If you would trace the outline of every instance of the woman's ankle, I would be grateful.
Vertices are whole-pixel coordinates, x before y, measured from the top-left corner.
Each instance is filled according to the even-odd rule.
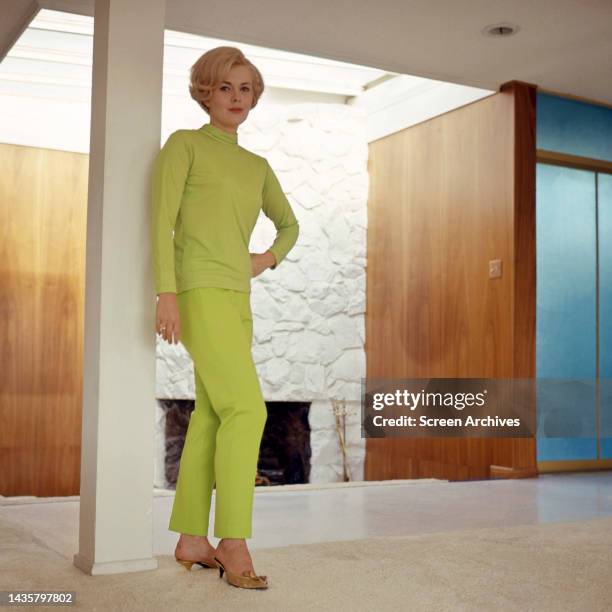
[[[204,535],[185,534],[181,533],[179,539],[179,541],[189,541],[193,542],[204,541],[208,541],[208,536]]]
[[[230,547],[235,547],[242,546],[246,544],[246,540],[243,538],[221,538],[217,546]]]

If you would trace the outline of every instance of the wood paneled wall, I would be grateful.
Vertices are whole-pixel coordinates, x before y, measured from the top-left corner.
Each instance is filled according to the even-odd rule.
[[[0,495],[24,495],[49,496],[75,495],[79,493],[80,473],[85,258],[88,169],[88,155],[0,143],[0,225],[2,232],[0,243],[0,373]]]
[[[366,296],[366,366],[368,378],[466,377],[517,378],[535,377],[535,86],[511,81],[495,94],[376,141],[370,144]],[[365,474],[366,480],[433,477],[454,480],[490,478],[492,464],[510,468],[508,475],[537,469],[534,438],[367,438]],[[489,279],[489,260],[502,259],[502,277]]]

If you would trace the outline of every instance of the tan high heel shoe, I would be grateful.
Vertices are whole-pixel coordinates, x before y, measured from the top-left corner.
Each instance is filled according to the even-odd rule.
[[[175,560],[182,565],[189,571],[190,571],[193,565],[196,564],[201,566],[204,568],[216,569],[219,566],[215,563],[210,563],[203,561],[195,561],[180,559],[175,556]]]
[[[257,576],[254,572],[249,572],[249,570],[244,570],[242,575],[236,574],[228,571],[220,560],[215,555],[214,559],[219,568],[220,578],[222,578],[225,571],[226,575],[226,579],[228,583],[241,588],[264,589],[268,588],[267,577],[264,575]]]

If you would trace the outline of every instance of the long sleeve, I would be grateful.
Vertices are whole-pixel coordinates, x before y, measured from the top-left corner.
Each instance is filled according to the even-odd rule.
[[[152,187],[152,237],[154,278],[156,293],[177,292],[175,273],[174,248],[174,238],[173,234],[185,185],[193,158],[193,152],[188,141],[184,130],[177,130],[170,135],[156,157],[153,170]]]
[[[265,215],[272,220],[277,231],[275,240],[270,248],[276,259],[276,264],[270,268],[275,269],[293,247],[297,240],[299,233],[299,227],[298,222],[277,178],[266,159],[266,175],[263,190],[262,209]]]

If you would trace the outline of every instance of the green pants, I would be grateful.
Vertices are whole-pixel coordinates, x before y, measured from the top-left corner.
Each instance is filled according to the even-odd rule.
[[[207,535],[213,485],[216,491],[214,536],[218,538],[250,538],[252,530],[252,508],[260,444],[267,416],[267,411],[251,351],[253,325],[249,293],[214,287],[202,287],[188,290],[177,294],[181,328],[180,339],[193,360],[196,392],[195,408],[192,412],[180,461],[176,492],[169,524],[169,530],[187,534]]]

